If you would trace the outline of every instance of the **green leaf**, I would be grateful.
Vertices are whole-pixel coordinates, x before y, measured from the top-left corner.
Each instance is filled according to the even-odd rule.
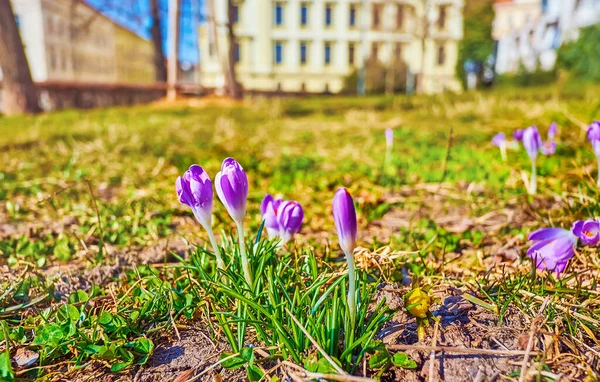
[[[74,306],[69,304],[65,304],[67,305],[61,305],[57,310],[57,315],[59,320],[62,321],[67,321],[76,322],[79,320],[80,316],[79,310]]]
[[[154,348],[154,343],[149,339],[141,337],[124,345],[130,348],[135,352],[139,354],[142,354],[147,355],[151,354]]]
[[[264,371],[259,367],[255,365],[249,365],[247,369],[247,375],[248,379],[250,382],[254,382],[258,381],[263,377],[264,373]]]
[[[248,361],[245,359],[239,356],[234,356],[222,362],[221,365],[226,369],[230,370],[234,370],[239,368],[245,365]],[[220,357],[220,360],[222,360],[233,355],[232,353],[223,352]]]
[[[417,363],[413,360],[409,358],[409,357],[406,353],[398,352],[393,355],[392,359],[392,363],[396,366],[402,368],[410,369],[414,369],[417,367]]]
[[[55,257],[61,261],[68,261],[71,257],[71,248],[70,250],[68,239],[64,238],[58,240],[54,248],[53,253]]]
[[[85,291],[81,290],[77,290],[70,295],[68,299],[68,302],[72,304],[80,302],[85,302],[89,300],[89,296],[88,295]]]
[[[14,380],[14,372],[10,360],[10,345],[9,341],[6,341],[6,347],[4,352],[0,356],[0,376],[2,380],[10,381]],[[9,337],[8,329],[8,325],[5,321],[1,321],[2,331],[3,337],[5,338]]]

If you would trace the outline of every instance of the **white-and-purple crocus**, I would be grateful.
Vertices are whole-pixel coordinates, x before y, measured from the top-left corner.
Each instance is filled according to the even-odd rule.
[[[227,158],[222,162],[221,171],[215,176],[215,187],[220,200],[237,226],[242,267],[246,281],[251,288],[252,286],[252,275],[249,262],[247,256],[244,235],[244,228],[243,224],[246,211],[246,205],[248,193],[248,182],[246,174],[244,170],[240,164],[232,158]]]
[[[524,129],[518,129],[513,132],[513,136],[514,140],[519,142],[523,140]]]
[[[587,137],[592,145],[594,153],[596,157],[598,166],[598,175],[597,186],[600,187],[600,121],[594,121],[588,128],[587,133]]]
[[[532,170],[531,176],[529,182],[528,193],[532,195],[537,192],[537,173],[536,162],[538,153],[542,145],[542,142],[538,130],[536,126],[531,126],[524,130],[523,135],[523,139],[522,141],[531,162]]]
[[[346,257],[348,268],[348,292],[347,299],[350,317],[350,322],[354,325],[356,314],[356,286],[355,263],[353,252],[356,247],[357,231],[357,220],[356,213],[352,197],[346,188],[339,188],[334,195],[333,204],[333,215],[340,245]]]
[[[276,199],[268,193],[264,198],[261,204],[261,213],[265,222],[265,227],[270,238],[278,237],[281,238],[281,244],[284,245],[292,239],[294,235],[301,230],[304,214],[301,204],[296,201],[284,201],[281,199]]]
[[[492,144],[500,149],[501,157],[503,161],[507,161],[507,148],[508,144],[507,141],[506,134],[502,132],[495,134],[492,140]]]
[[[212,229],[212,216],[213,194],[212,183],[210,177],[204,169],[198,165],[194,164],[185,172],[183,176],[176,179],[176,191],[180,202],[190,207],[196,219],[206,231],[208,235],[215,254],[218,268],[224,269],[225,265],[220,252],[220,248],[218,245]]]
[[[556,150],[556,145],[555,140],[558,130],[557,124],[554,122],[548,127],[547,137],[547,141],[543,142],[542,146],[540,147],[541,153],[547,156],[554,154]]]
[[[530,234],[528,239],[536,242],[527,250],[527,256],[532,259],[537,269],[553,271],[559,274],[565,270],[569,261],[575,255],[575,246],[577,245],[578,237],[575,233],[569,230],[560,228],[542,228]]]

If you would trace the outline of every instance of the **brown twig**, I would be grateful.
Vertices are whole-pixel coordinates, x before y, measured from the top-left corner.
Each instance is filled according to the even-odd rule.
[[[394,350],[406,350],[429,351],[466,354],[481,355],[510,356],[520,356],[525,354],[525,351],[515,350],[482,349],[470,348],[466,348],[443,346],[410,345],[398,344],[400,345],[389,345],[387,349]],[[531,351],[530,355],[537,355],[537,352]]]

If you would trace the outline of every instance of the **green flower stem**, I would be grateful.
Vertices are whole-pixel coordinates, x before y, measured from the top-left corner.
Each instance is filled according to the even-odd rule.
[[[222,270],[225,270],[225,265],[221,255],[220,248],[215,237],[213,230],[211,226],[210,226],[206,228],[207,232],[212,246],[215,254],[218,268]]]
[[[536,164],[535,160],[531,160],[532,166],[532,171],[529,184],[529,188],[528,193],[531,195],[535,195],[537,191],[537,181],[536,168]]]
[[[508,161],[507,160],[507,146],[506,142],[503,142],[500,146],[501,157],[504,162]]]
[[[253,284],[252,275],[250,269],[250,265],[248,261],[246,250],[244,237],[243,222],[236,222],[237,227],[238,231],[239,243],[241,257],[242,265],[244,276],[248,285],[252,288]]]
[[[348,294],[347,298],[350,317],[351,326],[354,327],[355,323],[357,309],[356,302],[356,277],[354,256],[350,253],[346,253],[346,257],[348,268]]]

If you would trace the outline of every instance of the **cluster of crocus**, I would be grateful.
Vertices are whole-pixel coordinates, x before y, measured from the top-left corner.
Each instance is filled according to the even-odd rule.
[[[268,193],[264,198],[261,204],[261,213],[265,222],[265,227],[270,238],[279,237],[281,240],[281,244],[285,244],[291,240],[295,234],[300,231],[304,217],[304,213],[301,205],[296,201],[285,201],[281,199],[276,199]]]
[[[594,153],[596,157],[598,165],[598,177],[597,184],[600,188],[600,121],[594,121],[588,128],[587,133],[587,137],[592,145]]]
[[[575,255],[575,248],[579,239],[584,245],[591,246],[597,246],[600,242],[600,221],[591,219],[577,221],[573,224],[571,230],[559,228],[542,228],[530,234],[528,239],[536,242],[528,249],[527,254],[534,262],[537,269],[554,271],[558,274],[564,272],[570,259]]]
[[[501,157],[503,161],[507,161],[507,149],[515,150],[519,150],[519,141],[522,140],[522,130],[517,130],[521,133],[520,137],[516,135],[517,131],[513,136],[514,140],[508,140],[506,134],[502,132],[496,134],[492,139],[491,143],[500,149]]]
[[[239,163],[230,157],[222,162],[221,171],[215,176],[215,186],[219,198],[236,224],[238,232],[241,259],[244,276],[248,285],[252,287],[252,277],[245,247],[243,221],[246,211],[246,203],[248,192],[248,180],[245,172]],[[213,194],[211,180],[207,173],[199,165],[192,165],[184,175],[176,179],[176,191],[181,203],[190,206],[197,220],[207,232],[215,253],[218,267],[224,269],[225,265],[212,230],[212,206]]]
[[[522,142],[530,159],[532,167],[532,172],[529,183],[528,193],[534,195],[537,191],[537,171],[536,162],[538,153],[540,152],[545,155],[550,155],[554,153],[556,149],[556,144],[554,140],[557,133],[557,125],[553,122],[548,129],[548,141],[543,142],[536,126],[529,127],[523,131],[522,138]]]

